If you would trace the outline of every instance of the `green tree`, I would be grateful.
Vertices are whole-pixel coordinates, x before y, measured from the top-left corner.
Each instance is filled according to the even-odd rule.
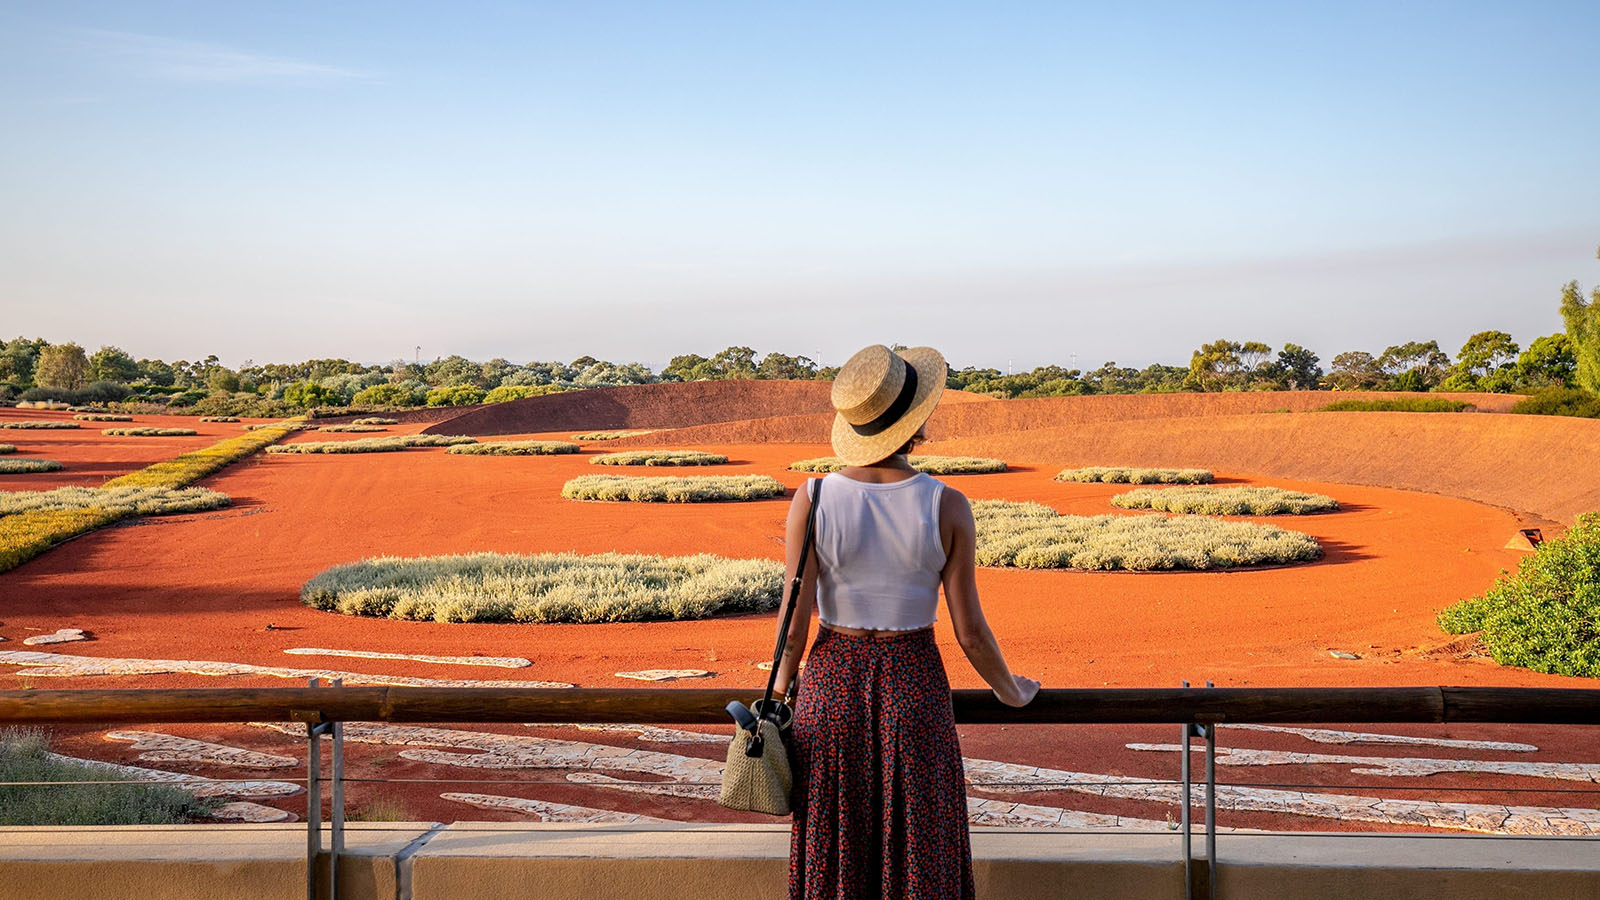
[[[1185,386],[1202,392],[1219,391],[1230,387],[1239,388],[1248,379],[1254,364],[1264,360],[1271,348],[1257,342],[1240,342],[1220,339],[1203,345],[1192,354]]]
[[[1519,380],[1523,385],[1535,387],[1567,387],[1572,385],[1576,376],[1577,358],[1572,342],[1567,334],[1560,332],[1535,339],[1516,361],[1516,372]]]
[[[1436,339],[1425,342],[1412,341],[1388,347],[1377,357],[1377,366],[1391,381],[1390,387],[1397,390],[1426,391],[1439,384],[1446,374],[1450,364],[1450,357],[1441,350]]]
[[[762,359],[755,373],[755,378],[773,380],[810,380],[815,377],[816,363],[804,356],[791,356],[780,353],[768,353]]]
[[[483,402],[486,394],[481,388],[468,384],[461,384],[438,388],[428,391],[426,397],[427,406],[462,406],[478,404]]]
[[[755,351],[749,347],[739,346],[731,346],[719,352],[709,361],[718,374],[716,377],[732,379],[747,378],[754,378],[756,374]]]
[[[662,371],[662,380],[675,381],[693,381],[712,377],[710,373],[710,361],[706,358],[697,354],[685,354],[672,357],[669,363]]]
[[[306,409],[332,404],[341,399],[331,391],[314,381],[301,381],[290,385],[285,389],[283,397],[284,401],[294,406]]]
[[[400,384],[385,383],[365,388],[354,395],[352,403],[356,405],[369,406],[406,406],[417,405],[422,399]]]
[[[108,345],[102,347],[89,357],[89,377],[95,381],[105,381],[121,383],[128,383],[139,377],[139,366],[132,357],[120,348]]]
[[[1382,373],[1377,360],[1370,353],[1363,351],[1349,351],[1336,355],[1331,364],[1330,381],[1337,390],[1370,390],[1378,386],[1382,379]]]
[[[40,353],[33,374],[34,383],[39,387],[69,390],[77,390],[86,382],[89,366],[83,347],[71,342],[63,344],[46,346]]]
[[[1323,373],[1318,356],[1310,350],[1293,343],[1286,343],[1277,356],[1277,365],[1283,374],[1288,386],[1291,390],[1315,390],[1318,386]]]
[[[1576,380],[1579,387],[1592,393],[1600,393],[1600,285],[1592,289],[1589,301],[1583,298],[1577,281],[1571,281],[1563,288],[1560,308],[1566,328],[1566,334],[1571,342],[1576,359]]]
[[[1513,364],[1521,350],[1508,333],[1499,331],[1484,331],[1471,336],[1462,347],[1457,356],[1457,370],[1479,377],[1485,377],[1504,366]]]

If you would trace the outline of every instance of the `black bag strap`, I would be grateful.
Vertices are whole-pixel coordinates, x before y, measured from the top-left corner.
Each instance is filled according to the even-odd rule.
[[[806,567],[814,541],[815,523],[823,479],[813,479],[809,482],[812,486],[810,495],[811,503],[797,569],[791,583],[780,629],[779,629],[772,667],[769,674],[769,679],[763,699],[756,711],[758,718],[752,732],[759,735],[759,722],[761,718],[772,718],[776,722],[776,715],[773,711],[772,698],[780,664],[786,645],[789,629],[798,599]],[[798,670],[794,677],[798,678]]]

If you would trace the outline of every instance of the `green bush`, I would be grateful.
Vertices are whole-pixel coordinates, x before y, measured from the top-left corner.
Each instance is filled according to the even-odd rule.
[[[908,456],[907,460],[914,470],[932,475],[988,474],[1006,471],[1006,465],[1002,460],[987,458],[938,456],[914,456]],[[789,470],[811,473],[832,473],[845,468],[845,463],[837,457],[823,457],[796,461],[789,466]]]
[[[384,432],[388,430],[382,426],[351,423],[352,424],[332,425],[324,426],[318,429],[322,432],[335,433],[365,433]]]
[[[376,425],[383,426],[400,424],[397,419],[374,416],[355,419],[351,424],[356,425]]]
[[[1481,631],[1483,642],[1497,663],[1552,674],[1600,678],[1600,512],[1581,515],[1563,538],[1543,541],[1532,555],[1524,560],[1515,576],[1505,572],[1485,594],[1448,607],[1438,615],[1438,623],[1447,633],[1460,634]]]
[[[406,387],[398,384],[382,384],[364,388],[352,397],[352,405],[387,407],[401,407],[418,405],[423,401],[424,395],[417,393]]]
[[[767,476],[715,476],[659,477],[604,475],[589,475],[570,480],[562,487],[563,498],[579,500],[655,502],[703,502],[756,500],[782,496],[786,490],[780,482]]]
[[[1190,516],[1137,515],[1065,516],[1042,504],[980,499],[971,503],[977,525],[977,560],[979,565],[1030,568],[1063,568],[1140,571],[1178,569],[1208,569],[1308,561],[1320,558],[1321,548],[1311,536],[1266,525]]]
[[[572,435],[572,439],[576,441],[608,441],[652,433],[650,430],[637,430],[633,431],[596,431]]]
[[[1203,469],[1130,468],[1126,467],[1086,467],[1064,470],[1056,475],[1054,480],[1062,482],[1093,483],[1169,484],[1210,484],[1214,479],[1213,473]]]
[[[426,395],[426,404],[431,407],[448,406],[460,406],[475,405],[484,402],[485,394],[482,389],[471,385],[457,385],[448,387],[443,387],[428,391]]]
[[[483,442],[449,447],[447,453],[465,455],[553,455],[578,453],[581,449],[578,444],[559,441],[528,441]]]
[[[101,434],[111,436],[190,436],[198,434],[197,430],[185,428],[168,428],[145,426],[141,427],[103,429]]]
[[[172,785],[22,784],[18,782],[93,782],[116,780],[119,776],[104,769],[53,755],[42,732],[32,729],[0,729],[0,826],[92,826],[181,824],[206,815],[211,805]]]
[[[199,418],[199,422],[204,423],[237,423],[241,420],[236,416],[203,416]]]
[[[301,601],[315,608],[344,614],[442,622],[593,623],[706,618],[718,614],[764,612],[776,609],[783,583],[783,565],[767,559],[733,560],[707,554],[671,557],[609,553],[586,555],[567,553],[515,555],[479,554],[415,558],[377,558],[327,569],[305,583]]]
[[[80,421],[97,422],[133,422],[133,417],[128,415],[105,413],[81,413],[73,416],[74,420]]]
[[[1126,509],[1148,509],[1182,514],[1267,516],[1286,514],[1299,515],[1331,511],[1339,509],[1337,501],[1328,496],[1268,487],[1249,486],[1233,487],[1200,486],[1134,490],[1111,497],[1112,505]]]
[[[186,513],[219,509],[232,504],[228,495],[210,489],[194,487],[126,486],[93,488],[77,486],[68,486],[44,491],[0,492],[0,516],[47,511],[67,511],[94,508],[123,517]]]
[[[413,447],[451,446],[475,443],[475,438],[459,435],[451,436],[424,434],[339,441],[305,442],[277,445],[267,448],[269,454],[347,454],[398,451]]]
[[[493,388],[483,396],[482,402],[492,404],[563,392],[568,389],[556,384],[545,384],[543,385],[504,385]]]
[[[729,458],[722,455],[690,450],[641,450],[604,454],[593,457],[588,461],[594,465],[623,466],[697,466],[726,464]]]
[[[0,428],[8,429],[29,430],[60,429],[77,429],[81,427],[78,423],[59,420],[26,420],[20,421],[0,422]]]
[[[1589,418],[1600,418],[1600,397],[1578,389],[1557,387],[1541,391],[1518,402],[1510,411],[1517,414],[1548,415]]]
[[[1387,412],[1450,413],[1474,410],[1472,405],[1465,402],[1439,398],[1397,397],[1395,398],[1368,400],[1338,400],[1323,406],[1320,411],[1346,412],[1350,411]]]
[[[41,473],[59,471],[64,467],[60,462],[42,459],[0,459],[0,475]]]

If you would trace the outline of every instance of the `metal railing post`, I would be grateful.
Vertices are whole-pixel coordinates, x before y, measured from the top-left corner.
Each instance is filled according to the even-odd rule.
[[[330,876],[329,900],[338,900],[339,862],[344,850],[345,800],[343,722],[336,722],[330,725],[332,740],[332,789],[330,823],[331,836],[329,872]],[[342,679],[332,679],[332,687],[342,687]]]
[[[307,900],[317,900],[317,858],[321,849],[321,827],[320,738],[324,728],[319,722],[307,721],[307,777],[306,790],[307,796],[306,815],[307,829],[306,894]],[[319,687],[320,678],[309,678],[308,687]]]
[[[1180,777],[1181,781],[1180,796],[1180,844],[1184,870],[1185,900],[1192,900],[1193,882],[1192,876],[1191,793],[1192,782],[1191,778],[1190,741],[1193,729],[1190,723],[1184,723],[1181,727]],[[1189,682],[1185,680],[1180,683],[1183,688],[1189,688]]]
[[[1205,840],[1205,856],[1207,864],[1208,882],[1208,900],[1216,900],[1217,896],[1216,884],[1217,876],[1216,841],[1216,779],[1215,766],[1216,744],[1216,725],[1214,722],[1203,726],[1205,741],[1205,777],[1206,781]],[[1215,685],[1208,680],[1206,688],[1211,688]]]

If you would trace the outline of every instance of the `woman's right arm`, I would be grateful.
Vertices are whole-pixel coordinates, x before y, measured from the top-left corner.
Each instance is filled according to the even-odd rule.
[[[958,491],[947,488],[942,493],[940,509],[940,529],[947,548],[947,559],[942,575],[945,596],[958,643],[973,666],[990,686],[1000,701],[1010,706],[1020,707],[1030,702],[1039,690],[1039,681],[1012,673],[985,618],[979,600],[975,575],[976,528],[969,501]]]

